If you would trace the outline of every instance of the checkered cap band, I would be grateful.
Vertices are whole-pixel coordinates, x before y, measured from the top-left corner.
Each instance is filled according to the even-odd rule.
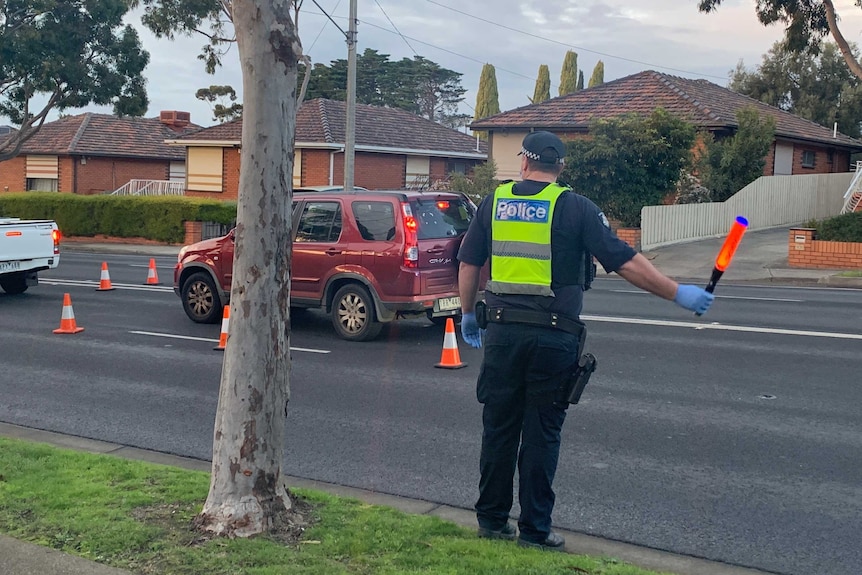
[[[521,154],[531,160],[536,161],[542,162],[543,161],[540,154],[537,154],[529,151],[522,147],[521,150]],[[552,163],[563,164],[564,162],[564,158],[557,158],[557,160]]]

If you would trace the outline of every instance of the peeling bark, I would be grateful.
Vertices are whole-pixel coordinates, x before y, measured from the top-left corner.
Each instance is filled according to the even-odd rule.
[[[244,537],[270,530],[293,505],[280,477],[284,454],[285,406],[289,400],[289,284],[292,181],[298,62],[302,56],[300,42],[290,14],[291,0],[232,0],[232,13],[243,74],[244,103],[241,165],[231,306],[231,332],[225,352],[214,432],[212,476],[209,494],[195,525],[203,530],[231,537]]]

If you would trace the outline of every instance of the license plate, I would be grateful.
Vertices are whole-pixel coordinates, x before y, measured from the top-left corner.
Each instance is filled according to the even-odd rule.
[[[460,297],[455,296],[453,297],[441,298],[435,301],[434,307],[434,311],[447,311],[460,309],[461,305]]]
[[[0,272],[16,271],[20,269],[20,261],[8,261],[6,262],[0,262]]]

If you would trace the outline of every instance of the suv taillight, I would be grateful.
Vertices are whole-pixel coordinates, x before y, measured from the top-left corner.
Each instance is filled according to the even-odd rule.
[[[402,202],[402,207],[405,239],[403,257],[403,266],[410,268],[414,268],[418,267],[418,254],[419,250],[418,245],[417,232],[418,224],[412,213],[410,205],[406,202]]]

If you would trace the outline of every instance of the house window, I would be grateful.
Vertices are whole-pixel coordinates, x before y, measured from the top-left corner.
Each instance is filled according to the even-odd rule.
[[[302,186],[302,153],[300,149],[295,149],[294,153],[293,176],[293,186],[298,187]]]
[[[406,160],[406,167],[405,184],[408,189],[424,189],[428,187],[430,183],[430,158],[426,156],[422,157],[418,157],[408,156]]]
[[[805,150],[802,154],[802,167],[807,168],[815,168],[815,151]]]
[[[58,156],[49,156],[27,155],[25,159],[26,183],[26,191],[45,191],[58,192],[59,168]]]
[[[187,166],[186,171],[187,189],[194,191],[213,192],[223,192],[223,149],[219,147],[189,147],[187,155]]]
[[[453,174],[458,174],[465,175],[467,172],[467,166],[466,161],[452,160],[447,161],[447,167],[446,171],[447,175]]]
[[[26,191],[51,192],[58,192],[58,179],[46,178],[26,178]]]

